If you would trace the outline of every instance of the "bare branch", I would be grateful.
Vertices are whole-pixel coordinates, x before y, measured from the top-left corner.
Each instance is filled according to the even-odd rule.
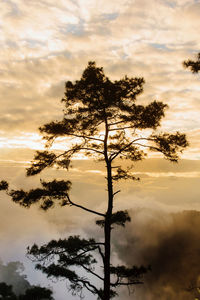
[[[84,135],[80,135],[76,134],[68,133],[69,136],[79,137],[85,139],[93,140],[97,141],[104,142],[104,140],[99,138],[96,138]]]
[[[109,123],[108,126],[112,126],[116,125],[127,122],[123,120],[124,121],[118,121],[113,123]]]
[[[90,243],[86,246],[93,246],[94,244],[95,247],[88,249],[84,251],[77,255],[78,256],[73,257],[73,259],[75,259],[79,257],[80,257],[86,253],[91,251],[96,250],[99,248],[99,245],[105,245],[105,243],[102,243],[98,242],[96,243]],[[55,254],[60,254],[65,252],[63,251],[61,252]]]
[[[72,258],[74,260],[75,260],[85,254],[89,252],[97,249],[99,247],[95,247],[88,249],[84,251]]]
[[[110,160],[112,161],[121,153],[125,150],[129,148],[130,146],[134,144],[135,145],[138,143],[134,143],[140,140],[154,141],[154,139],[148,138],[138,138],[131,141],[131,142],[122,148],[117,152],[114,153],[110,155]],[[152,149],[152,146],[151,147]]]
[[[145,282],[139,281],[132,281],[125,283],[127,282],[122,282],[116,281],[115,283],[111,283],[111,286],[126,286],[139,284],[143,284]]]
[[[121,153],[126,149],[130,147],[134,142],[135,141],[131,141],[129,144],[119,150],[118,152],[111,154],[109,159],[111,160],[109,161],[112,161]]]
[[[109,129],[109,131],[118,131],[132,128],[133,130],[134,126],[125,126],[127,127],[115,128]]]
[[[84,265],[80,266],[83,268],[88,272],[95,276],[99,279],[103,281],[104,279],[100,276],[94,272],[90,269],[84,266]]]
[[[113,196],[114,196],[122,191],[120,190],[119,190],[115,192],[114,191]]]
[[[98,248],[100,256],[102,257],[103,262],[105,262],[105,257],[102,251],[100,245]],[[104,243],[103,243],[104,245],[106,244]]]
[[[80,150],[84,150],[93,151],[100,154],[104,154],[104,152],[102,151],[97,150],[92,148],[86,147],[81,147]]]
[[[101,294],[100,296],[100,291],[92,284],[87,280],[82,279],[78,279],[77,282],[81,282],[85,288],[86,288],[91,292],[94,294],[97,294],[102,300]]]
[[[72,202],[69,196],[70,195],[67,195],[67,199],[68,199],[70,205],[78,207],[84,210],[92,213],[97,215],[105,217],[105,214],[100,213],[93,210],[87,208],[81,205],[75,204],[77,203]]]
[[[153,149],[157,151],[162,152],[159,148],[151,145],[145,145],[138,143],[134,143],[135,145],[139,145],[139,146],[148,148]]]

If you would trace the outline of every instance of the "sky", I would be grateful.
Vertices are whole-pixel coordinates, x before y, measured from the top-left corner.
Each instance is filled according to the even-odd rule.
[[[123,245],[131,255],[127,256],[114,234],[114,252],[123,262],[130,263],[152,261],[155,271],[143,287],[130,296],[124,291],[123,299],[151,300],[156,299],[190,299],[184,289],[193,281],[197,283],[200,273],[195,266],[195,259],[199,262],[198,251],[200,244],[197,240],[200,217],[199,189],[200,167],[200,75],[183,68],[182,61],[195,58],[200,49],[199,29],[200,25],[200,0],[194,0],[76,0],[28,0],[0,0],[0,7],[0,172],[2,179],[8,180],[13,188],[30,188],[39,184],[39,177],[25,178],[25,170],[36,149],[43,149],[44,144],[37,128],[48,121],[61,119],[63,106],[60,101],[64,94],[64,81],[79,79],[89,60],[96,61],[97,66],[103,67],[106,75],[112,80],[119,79],[125,76],[144,77],[145,81],[144,92],[138,99],[138,103],[146,104],[154,100],[161,100],[169,106],[160,130],[172,132],[180,131],[186,133],[190,146],[184,151],[178,164],[171,164],[155,155],[135,166],[135,173],[142,178],[140,182],[120,182],[122,193],[117,197],[116,208],[126,208],[130,210],[134,220],[124,232],[120,233],[126,240]],[[34,272],[31,263],[25,258],[26,246],[33,243],[46,241],[73,233],[79,233],[84,235],[97,234],[94,230],[88,228],[88,222],[93,223],[93,219],[79,211],[60,209],[56,209],[44,214],[35,207],[25,210],[13,204],[2,192],[0,198],[0,240],[1,244],[0,255],[5,263],[15,260],[23,261],[31,283],[39,281],[49,284],[41,274]],[[105,193],[104,169],[103,165],[81,159],[74,162],[74,166],[68,175],[73,183],[72,195],[79,202],[80,195],[83,202],[97,209],[104,209],[105,203],[102,199]],[[190,244],[193,254],[187,258],[188,264],[182,264],[185,259],[176,243],[178,239],[186,254]],[[173,264],[181,275],[184,271],[189,275],[185,277],[185,282],[181,286],[182,276],[175,280],[174,270],[166,267]],[[43,178],[67,176],[63,173],[56,170],[42,174]],[[160,262],[166,258],[167,264],[163,267],[167,276],[162,275],[158,267]],[[175,255],[163,251],[170,245],[174,249],[178,249]],[[66,295],[57,290],[58,300],[63,300]],[[151,240],[145,231],[152,226]],[[159,289],[152,282],[153,278],[157,283],[159,277]],[[191,264],[193,272],[188,271]],[[132,251],[134,242],[137,247]],[[174,263],[175,257],[180,259]],[[185,237],[190,235],[190,240]],[[90,196],[88,200],[88,189]]]

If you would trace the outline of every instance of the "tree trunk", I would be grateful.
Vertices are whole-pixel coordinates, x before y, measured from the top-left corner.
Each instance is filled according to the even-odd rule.
[[[111,162],[108,157],[108,150],[107,146],[109,135],[109,128],[106,115],[106,110],[105,113],[105,127],[104,148],[104,156],[106,164],[107,174],[107,181],[108,199],[108,203],[107,210],[105,218],[104,231],[105,244],[104,261],[104,287],[103,300],[110,300],[110,263],[111,241],[111,220],[113,205],[113,194],[112,175],[112,171]]]
[[[105,250],[104,269],[104,300],[109,300],[110,298],[110,259],[111,239],[111,220],[113,204],[113,195],[112,176],[111,161],[106,161],[107,165],[107,177],[108,197],[108,208],[106,213],[105,222],[104,232],[105,238]]]

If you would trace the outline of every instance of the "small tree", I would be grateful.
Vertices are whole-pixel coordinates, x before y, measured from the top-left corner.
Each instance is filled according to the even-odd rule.
[[[52,296],[53,292],[51,290],[44,287],[37,286],[33,286],[29,288],[25,291],[25,294],[21,294],[18,296],[13,292],[13,288],[12,285],[8,285],[8,284],[4,282],[0,282],[0,299],[3,300],[54,300],[54,298]]]
[[[12,286],[7,284],[4,282],[0,282],[0,299],[5,300],[17,300],[17,298],[12,289]]]
[[[111,230],[117,225],[125,226],[125,223],[131,220],[127,211],[113,211],[113,199],[120,191],[115,189],[114,183],[122,179],[138,180],[131,171],[131,167],[123,168],[119,161],[124,159],[134,162],[142,160],[147,154],[146,150],[161,152],[167,160],[178,162],[178,154],[188,145],[185,135],[178,132],[174,134],[156,132],[164,115],[167,105],[155,100],[147,106],[136,104],[136,97],[143,92],[144,78],[130,78],[126,77],[112,82],[104,73],[103,68],[97,68],[94,62],[89,62],[80,79],[74,82],[67,81],[65,87],[65,97],[61,100],[65,106],[63,119],[59,121],[54,121],[42,126],[40,130],[47,142],[47,146],[49,149],[58,137],[66,137],[71,138],[71,144],[65,151],[58,153],[49,150],[37,151],[31,166],[27,171],[27,176],[36,175],[46,168],[56,166],[61,168],[68,169],[73,156],[81,152],[86,156],[105,162],[107,187],[108,195],[106,212],[100,212],[84,206],[80,203],[75,203],[70,195],[71,184],[69,180],[55,180],[48,182],[41,180],[41,187],[29,191],[19,190],[8,190],[8,185],[6,181],[1,181],[1,189],[7,190],[13,201],[27,208],[33,204],[38,203],[43,210],[47,210],[58,203],[62,206],[74,206],[101,218],[95,221],[98,226],[102,227],[104,234],[104,242],[93,239],[83,239],[78,236],[71,236],[67,239],[57,241],[53,240],[47,244],[40,247],[33,245],[28,251],[29,256],[39,262],[36,267],[46,273],[48,277],[64,278],[68,280],[73,294],[80,294],[84,287],[100,299],[107,300],[116,295],[116,288],[120,286],[129,286],[142,283],[142,276],[148,270],[144,266],[139,267],[113,266],[111,262]],[[86,272],[103,282],[103,288],[100,288],[85,276],[78,275],[77,268],[72,268],[73,266],[82,268]],[[91,255],[92,251],[98,251],[103,265],[103,276],[94,270],[97,262],[97,256]]]
[[[32,287],[26,290],[25,294],[21,295],[16,299],[21,300],[54,300],[54,298],[52,296],[53,293],[52,290],[49,289],[44,287],[36,286],[32,286]]]
[[[189,68],[190,69],[192,73],[198,73],[200,70],[200,51],[197,55],[197,59],[196,61],[190,60],[190,59],[183,62],[183,66],[186,68]]]

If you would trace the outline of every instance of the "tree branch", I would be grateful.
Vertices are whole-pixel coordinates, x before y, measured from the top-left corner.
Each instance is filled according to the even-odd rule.
[[[81,147],[80,150],[84,150],[93,151],[97,153],[104,154],[104,152],[91,148],[87,147]]]
[[[88,272],[95,276],[99,279],[103,281],[105,279],[103,278],[94,272],[90,269],[86,267],[83,265],[80,266]]]
[[[76,137],[80,137],[81,138],[93,140],[98,141],[104,142],[105,141],[99,138],[96,138],[88,136],[80,135],[76,134],[68,133],[68,135]]]
[[[140,281],[126,282],[128,283],[116,281],[115,283],[111,283],[111,286],[120,286],[118,285],[122,286],[126,286],[138,284],[144,284],[142,283],[144,282]]]
[[[122,191],[120,190],[119,190],[115,192],[114,191],[113,196],[114,196]]]
[[[84,210],[92,213],[97,215],[105,217],[105,214],[100,213],[93,210],[87,208],[81,205],[79,205],[71,201],[71,198],[70,200],[69,195],[66,195],[69,203],[70,204],[73,206],[75,206],[80,208]]]
[[[102,300],[101,294],[100,296],[100,291],[92,284],[87,280],[82,279],[78,279],[77,282],[81,282],[85,288],[86,288],[91,292],[94,294],[96,293]]]
[[[118,122],[110,123],[109,122],[108,126],[111,126],[119,124],[126,122],[127,121],[116,121]]]
[[[126,149],[130,147],[134,142],[135,141],[131,141],[129,144],[122,148],[117,152],[110,155],[109,159],[112,161],[121,153]]]
[[[132,141],[127,145],[119,150],[118,152],[111,154],[109,159],[112,161],[121,153],[128,148],[133,144],[137,145],[136,144],[140,145],[138,144],[140,143],[134,143],[140,140],[154,141],[154,139],[148,138],[138,138],[136,139],[135,139]],[[148,146],[152,148],[154,147],[150,146]]]
[[[75,260],[88,252],[92,251],[97,249],[99,247],[93,247],[95,248],[88,249],[73,257],[72,256],[72,260]]]
[[[135,143],[133,144],[138,145],[142,147],[150,148],[156,150],[160,152],[163,152],[157,147],[149,145],[144,145],[139,143]]]
[[[127,127],[115,128],[109,129],[109,131],[117,131],[127,129],[134,128],[134,126],[125,126]]]
[[[103,261],[104,264],[105,258],[105,257],[102,251],[100,246],[98,246],[98,249]],[[105,247],[105,243],[103,243],[104,245]]]
[[[90,243],[86,246],[94,246],[92,245],[97,246],[90,249],[88,249],[86,250],[74,257],[71,259],[75,259],[82,256],[83,255],[88,252],[98,249],[99,245],[105,245],[105,243]],[[58,254],[60,253],[55,253]]]

